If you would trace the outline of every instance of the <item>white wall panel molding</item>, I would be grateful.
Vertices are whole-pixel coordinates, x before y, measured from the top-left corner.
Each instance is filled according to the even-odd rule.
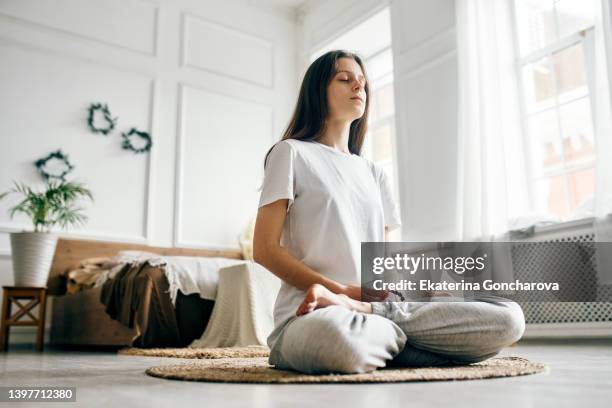
[[[31,162],[61,147],[76,167],[70,178],[84,182],[94,192],[95,203],[82,202],[89,220],[83,227],[57,232],[60,237],[158,246],[238,250],[238,236],[252,216],[256,214],[265,152],[280,137],[277,130],[287,125],[297,94],[297,23],[294,9],[289,10],[286,0],[41,0],[0,0],[0,113],[0,192],[9,189],[14,179],[39,187],[41,180]],[[13,284],[9,233],[33,229],[25,216],[10,218],[7,211],[20,198],[15,195],[0,202],[0,275],[3,285]],[[96,101],[108,103],[113,116],[119,116],[118,127],[108,136],[90,133],[86,125],[87,105]],[[148,154],[136,154],[122,149],[120,133],[134,127],[150,132],[154,146]],[[337,0],[344,4],[354,0]]]
[[[258,13],[262,13],[262,12],[274,17],[279,17],[286,20],[291,22],[295,22],[297,17],[297,12],[293,5],[292,6],[290,1],[286,6],[284,3],[278,1],[262,0],[243,0],[253,11]]]
[[[174,247],[178,246],[180,241],[182,215],[181,217],[183,182],[183,167],[182,162],[184,154],[183,152],[184,146],[184,138],[183,131],[185,119],[184,114],[184,96],[185,90],[189,85],[179,83],[177,90],[178,95],[177,100],[176,131],[175,166],[174,191],[174,201],[172,241]]]
[[[211,72],[195,69],[184,69],[181,73],[180,82],[194,87],[205,88],[212,92],[230,95],[238,95],[258,103],[269,104],[273,104],[278,102],[278,94],[277,90],[263,87],[250,82],[246,82],[230,77],[216,74]],[[291,103],[295,102],[292,99]]]
[[[29,26],[34,29],[55,32],[93,43],[102,44],[146,55],[155,56],[157,46],[156,42],[158,26],[159,9],[157,5],[148,1],[136,0],[106,0],[102,2],[94,0],[59,0],[53,1],[21,0],[0,3],[0,15]]]
[[[274,129],[273,105],[264,104],[239,96],[216,92],[206,88],[185,84],[179,84],[179,102],[178,106],[175,193],[174,245],[184,247],[238,249],[238,235],[257,208],[258,189],[263,175],[263,158],[273,139]],[[217,191],[223,191],[224,194],[216,196]],[[219,112],[227,112],[222,118]],[[193,152],[199,152],[199,156],[193,156]],[[186,198],[187,193],[191,194],[190,199]],[[215,242],[211,237],[219,237]]]
[[[155,214],[154,200],[155,194],[155,172],[153,171],[159,155],[159,149],[155,148],[156,144],[155,139],[161,135],[158,131],[156,116],[156,103],[158,91],[157,81],[153,79],[150,83],[149,116],[148,131],[151,137],[153,144],[150,151],[146,153],[147,157],[145,188],[145,193],[143,228],[142,238],[147,242],[151,242],[152,237],[153,221]]]
[[[148,241],[145,237],[139,236],[117,234],[109,233],[105,231],[81,230],[76,230],[69,232],[53,230],[53,232],[58,234],[62,238],[67,238],[95,240],[114,242],[124,242],[129,243],[144,244],[148,245],[150,241]],[[16,226],[11,224],[3,223],[0,226],[0,234],[6,234],[6,242],[9,243],[7,247],[0,247],[0,257],[11,258],[11,251],[9,238],[9,234],[14,232],[29,231],[32,229],[30,225],[24,225]]]
[[[267,4],[267,0],[217,2],[211,0],[55,0],[9,0],[0,2],[0,72],[4,79],[0,107],[10,114],[1,123],[5,142],[0,150],[0,156],[8,159],[0,169],[0,191],[9,187],[12,179],[36,184],[39,180],[30,161],[60,147],[67,152],[76,167],[74,175],[92,187],[97,201],[86,206],[90,222],[80,229],[84,238],[148,243],[161,246],[182,245],[191,247],[234,248],[238,243],[235,238],[247,221],[246,205],[233,208],[235,218],[228,213],[224,230],[208,231],[201,236],[195,228],[192,189],[196,182],[191,179],[194,159],[179,162],[194,152],[196,136],[189,129],[181,141],[181,122],[179,117],[185,109],[192,109],[185,122],[194,129],[204,129],[199,117],[203,114],[199,106],[218,101],[239,117],[227,119],[227,133],[220,129],[225,122],[214,117],[213,132],[227,139],[228,146],[253,150],[252,157],[240,151],[234,155],[250,169],[246,175],[220,172],[235,184],[211,185],[217,204],[226,201],[232,206],[247,189],[250,201],[252,179],[266,150],[278,138],[277,129],[284,127],[293,107],[296,93],[295,12]],[[84,124],[87,104],[97,101],[109,103],[112,114],[120,117],[116,132],[106,137],[89,133]],[[146,155],[136,155],[121,149],[120,133],[133,126],[149,131],[153,139],[153,149]],[[8,232],[18,230],[27,219],[20,217],[10,220],[5,212],[10,202],[0,203],[0,255],[10,256]],[[178,100],[180,85],[207,96],[188,99],[186,105]],[[207,174],[218,172],[215,167],[225,165],[208,160]],[[245,123],[254,123],[250,141]],[[187,182],[183,191],[178,190],[175,181]],[[204,144],[204,158],[213,150]],[[177,175],[181,168],[191,182]]]
[[[274,46],[272,41],[260,37],[204,18],[190,13],[181,13],[181,66],[198,69],[271,89],[274,87]]]
[[[309,31],[307,38],[308,42],[308,53],[313,52],[341,35],[345,32],[358,25],[389,5],[389,0],[364,0],[356,1],[350,0],[345,7],[337,11],[331,16],[325,16],[326,20],[315,29]]]
[[[99,166],[108,162],[121,163],[128,175],[136,168],[130,161],[136,159],[129,152],[122,150],[120,133],[133,126],[151,132],[154,124],[155,79],[149,76],[81,59],[77,57],[71,58],[34,47],[26,47],[9,42],[0,41],[0,49],[4,47],[3,55],[7,56],[14,66],[6,64],[1,68],[4,78],[9,80],[5,88],[5,96],[18,95],[29,100],[46,100],[49,105],[49,109],[42,109],[40,103],[30,104],[38,119],[35,123],[29,120],[31,113],[14,111],[2,123],[20,137],[27,147],[11,145],[11,149],[20,151],[25,156],[2,171],[9,175],[11,166],[18,165],[22,176],[2,177],[4,189],[10,187],[10,180],[16,178],[29,184],[41,182],[30,162],[57,148],[62,148],[69,156],[76,167],[74,175],[77,179],[83,176],[82,168],[89,170],[84,174],[95,185],[92,189],[95,197],[106,199],[108,206],[116,178],[105,184],[103,172],[109,170]],[[153,168],[157,152],[153,149],[146,157],[135,157],[142,162],[144,167],[140,169],[144,178],[137,184],[144,188],[139,210],[133,212],[133,216],[142,220],[137,234],[114,231],[92,232],[85,224],[84,229],[87,236],[102,237],[124,236],[133,241],[144,242],[150,239],[152,200]],[[99,97],[101,102],[109,102],[112,114],[120,118],[117,130],[108,136],[94,135],[86,127],[86,109],[89,103],[97,102]],[[30,229],[30,227],[7,221],[0,224],[4,228]],[[47,126],[52,127],[53,140],[40,139],[40,135],[46,133]],[[10,152],[5,151],[5,160],[17,160]],[[105,224],[100,221],[103,214],[97,214],[98,229]],[[78,75],[68,75],[68,68],[77,69]],[[84,144],[75,153],[74,146],[77,141]],[[124,96],[121,92],[129,92],[133,102]],[[81,88],[74,92],[66,93],[68,88]],[[96,210],[95,203],[85,207],[92,210]],[[145,109],[138,108],[138,103],[144,103]],[[3,108],[5,112],[10,109],[10,103]],[[103,193],[98,192],[95,186],[103,188]],[[24,68],[20,70],[15,69],[20,63]],[[111,86],[116,81],[123,85]],[[115,167],[114,172],[121,171]]]
[[[182,240],[174,245],[181,248],[200,249],[206,249],[224,251],[239,251],[240,247],[237,245],[227,245],[219,244],[212,242],[193,242]]]
[[[23,24],[17,23],[12,19],[0,14],[0,44],[43,52],[60,57],[65,57],[94,64],[98,64],[151,77],[156,75],[156,69],[154,57],[132,52],[121,48],[102,45],[93,47],[89,41],[67,41],[64,36],[56,32],[35,30]]]

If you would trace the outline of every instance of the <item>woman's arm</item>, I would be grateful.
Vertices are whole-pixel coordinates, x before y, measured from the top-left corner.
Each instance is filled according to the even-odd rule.
[[[257,215],[253,241],[253,256],[255,261],[265,267],[282,280],[299,289],[304,290],[317,283],[322,285],[331,291],[338,294],[346,294],[349,287],[325,277],[294,257],[284,248],[280,244],[281,233],[287,212],[288,199],[281,199],[260,208]]]

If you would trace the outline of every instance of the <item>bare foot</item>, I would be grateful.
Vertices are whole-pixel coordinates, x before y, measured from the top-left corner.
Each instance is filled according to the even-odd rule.
[[[333,305],[339,305],[349,309],[366,313],[371,313],[371,306],[367,303],[354,300],[343,294],[337,294],[332,292],[322,285],[318,284],[314,284],[308,288],[305,298],[296,311],[296,315],[300,316],[321,308]]]

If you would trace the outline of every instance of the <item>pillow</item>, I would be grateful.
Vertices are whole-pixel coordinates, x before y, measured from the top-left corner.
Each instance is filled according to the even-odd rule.
[[[242,254],[243,259],[248,260],[253,260],[253,240],[256,217],[252,217],[243,231],[239,239],[239,242]]]

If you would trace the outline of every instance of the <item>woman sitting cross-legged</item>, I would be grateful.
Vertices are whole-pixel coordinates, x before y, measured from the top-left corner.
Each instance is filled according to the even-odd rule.
[[[411,367],[470,363],[485,360],[519,339],[524,332],[524,316],[519,304],[497,297],[481,297],[467,302],[456,302],[446,297],[433,296],[428,302],[361,302],[360,273],[360,247],[362,242],[383,242],[389,231],[401,226],[398,209],[391,192],[390,182],[381,167],[360,156],[366,132],[369,102],[369,86],[361,59],[356,55],[343,51],[330,51],[313,62],[305,74],[294,114],[282,139],[271,148],[264,161],[265,174],[255,228],[253,247],[254,259],[281,279],[282,283],[274,308],[275,328],[267,340],[271,350],[269,362],[276,367],[310,373],[362,373],[390,365]]]

